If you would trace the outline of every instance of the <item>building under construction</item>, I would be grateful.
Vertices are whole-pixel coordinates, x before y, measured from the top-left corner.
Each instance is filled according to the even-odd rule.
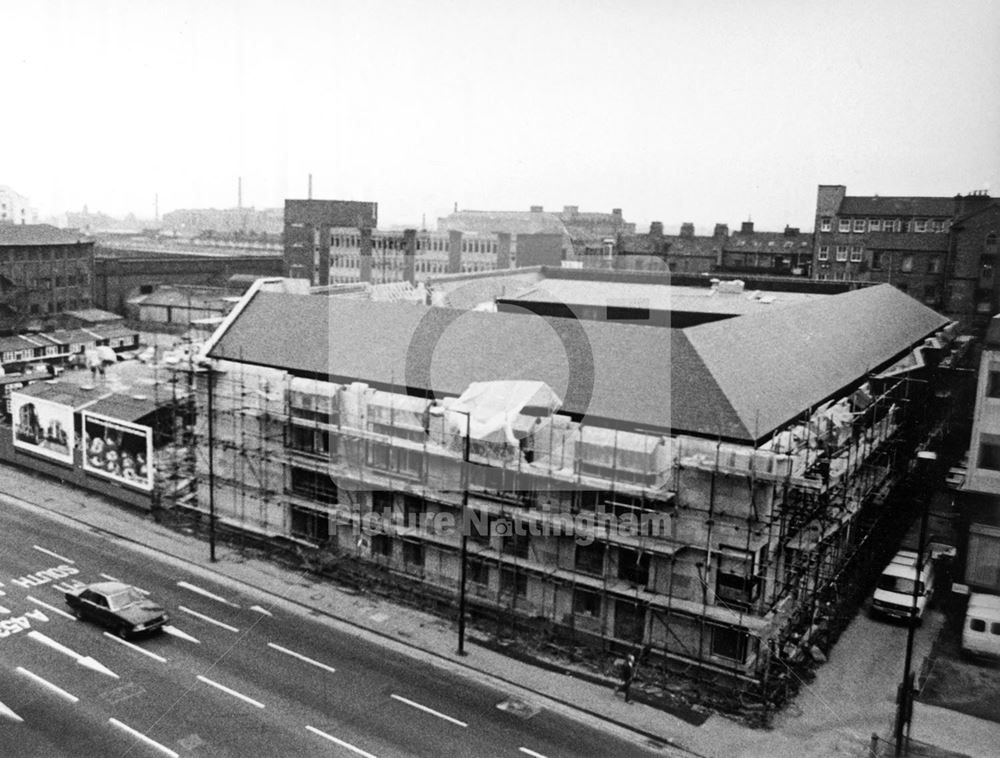
[[[771,661],[808,640],[825,605],[844,593],[853,560],[881,523],[886,491],[907,470],[926,423],[935,365],[948,350],[953,327],[937,313],[888,285],[787,303],[767,302],[740,315],[681,328],[352,300],[280,292],[280,280],[253,286],[205,347],[199,382],[199,510],[213,509],[220,523],[297,546],[357,572],[370,572],[445,603],[457,604],[464,574],[471,613],[609,650],[642,649],[651,660],[757,683],[767,679]]]

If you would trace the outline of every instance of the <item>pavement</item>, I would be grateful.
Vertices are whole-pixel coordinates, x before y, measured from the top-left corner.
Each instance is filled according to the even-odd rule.
[[[310,614],[326,617],[331,624],[447,670],[521,696],[526,701],[648,746],[662,755],[737,758],[763,756],[774,758],[868,756],[873,734],[885,738],[891,735],[894,712],[891,687],[872,685],[872,663],[857,653],[869,644],[858,618],[848,627],[811,684],[804,686],[795,703],[776,715],[772,729],[754,729],[717,714],[697,725],[641,703],[628,703],[613,693],[614,679],[583,678],[514,659],[469,636],[466,640],[466,656],[457,655],[456,623],[418,610],[337,586],[326,580],[251,557],[220,544],[213,564],[206,541],[155,522],[150,515],[15,467],[0,465],[0,504],[44,511],[50,517],[100,531],[168,559],[183,562],[185,568],[221,582],[258,590]],[[911,737],[950,751],[949,755],[994,758],[1000,754],[1000,724],[919,702],[915,704]],[[924,623],[926,644],[917,649],[916,670],[929,650],[934,630],[944,622],[938,613]]]

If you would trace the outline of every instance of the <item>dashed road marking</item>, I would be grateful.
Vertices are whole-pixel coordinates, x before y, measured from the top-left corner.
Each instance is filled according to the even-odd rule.
[[[105,631],[103,635],[118,643],[128,647],[138,652],[165,664],[166,659],[156,654],[130,642]]]
[[[76,562],[59,554],[42,547],[38,545],[33,545],[33,548],[40,552],[44,553],[52,557],[57,558],[65,563],[73,564]]]
[[[26,597],[27,600],[45,608],[59,615],[61,615],[72,620],[76,620],[74,615],[43,601],[37,599],[30,595]]]
[[[197,679],[224,692],[251,704],[259,708],[263,709],[266,705],[250,697],[198,674]]]
[[[454,718],[411,700],[392,693],[390,697],[412,707],[433,715],[462,727],[468,727],[467,723]]]
[[[240,608],[238,604],[232,602],[225,598],[185,581],[178,581],[177,585],[188,590],[204,596],[226,605],[233,607]]]
[[[312,726],[308,725],[305,728],[311,732],[333,743],[345,748],[364,758],[376,758],[376,756],[353,745],[337,738]]]
[[[178,606],[179,610],[205,621],[216,625],[235,633],[239,633],[239,629],[229,625],[205,615],[189,609],[184,606]]]
[[[79,702],[79,698],[32,672],[19,666],[16,670],[23,675],[31,679],[39,684],[73,703]]]
[[[179,754],[135,729],[114,718],[109,718],[109,723],[115,726],[148,745],[173,758],[179,758]]]
[[[269,647],[283,653],[301,660],[310,664],[328,671],[334,674],[336,670],[332,667],[280,646],[273,643],[267,643]]]

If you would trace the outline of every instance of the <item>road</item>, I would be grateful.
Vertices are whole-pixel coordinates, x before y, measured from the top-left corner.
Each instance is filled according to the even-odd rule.
[[[510,699],[506,693],[469,681],[334,629],[322,619],[295,613],[266,595],[209,582],[103,534],[65,526],[14,507],[0,511],[0,755],[50,758],[90,756],[247,758],[253,756],[522,756],[649,756],[648,749],[551,712],[498,707]],[[96,625],[74,619],[63,602],[63,593],[73,586],[112,579],[127,581],[166,606],[171,616],[168,633],[123,642]]]

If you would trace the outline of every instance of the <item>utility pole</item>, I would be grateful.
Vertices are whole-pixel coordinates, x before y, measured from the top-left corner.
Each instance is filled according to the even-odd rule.
[[[920,451],[917,455],[917,478],[920,489],[922,504],[920,528],[917,547],[916,574],[913,583],[911,614],[908,620],[908,628],[903,678],[897,692],[897,712],[894,732],[895,754],[897,758],[903,755],[904,740],[908,742],[911,722],[914,691],[914,674],[911,669],[914,639],[917,622],[918,599],[921,593],[926,593],[929,589],[922,586],[920,579],[922,575],[929,507],[932,494],[930,488],[932,467],[937,457],[936,453],[929,451]]]

